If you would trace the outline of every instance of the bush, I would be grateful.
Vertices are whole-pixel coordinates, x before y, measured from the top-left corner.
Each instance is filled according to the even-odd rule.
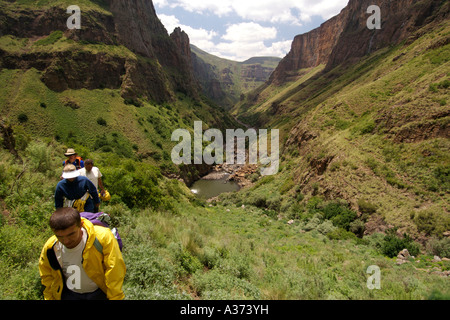
[[[391,258],[396,257],[401,250],[407,249],[412,256],[416,256],[420,253],[419,245],[412,240],[406,233],[403,238],[397,237],[395,233],[396,231],[395,229],[391,229],[385,237],[381,249],[383,254]]]
[[[352,240],[350,239],[356,240],[357,238],[354,233],[348,231],[342,228],[336,228],[335,230],[331,231],[327,234],[327,237],[331,240]]]
[[[350,231],[356,235],[357,237],[362,238],[364,234],[365,229],[365,225],[363,221],[360,219],[358,219],[350,223]]]
[[[102,126],[107,126],[107,124],[106,120],[105,120],[101,117],[100,116],[97,120],[97,123]]]
[[[428,253],[432,255],[436,255],[440,257],[450,258],[450,240],[449,238],[445,238],[440,240],[436,238],[431,238],[428,242],[426,246],[426,249]]]
[[[427,209],[415,214],[414,221],[417,226],[418,230],[425,233],[425,234],[433,236],[434,235],[441,236],[443,232],[450,229],[450,216],[446,213],[442,211],[438,211],[439,209],[433,210],[435,209]]]
[[[361,213],[372,214],[376,212],[377,210],[376,206],[373,204],[369,202],[362,199],[361,199],[359,200],[358,201],[358,206]]]
[[[357,213],[349,208],[348,205],[340,202],[328,202],[322,210],[324,214],[324,218],[331,220],[336,227],[342,228],[349,231],[351,223],[357,218]]]
[[[28,116],[24,113],[22,113],[18,115],[18,120],[20,123],[24,123],[28,121]]]
[[[54,166],[52,165],[51,156],[51,150],[45,143],[39,142],[30,142],[26,150],[26,152],[28,155],[31,163],[31,167],[39,172],[45,173],[45,172],[53,170]]]
[[[254,194],[247,199],[247,204],[252,205],[259,208],[266,208],[267,206],[267,200],[265,195],[261,194]]]
[[[338,228],[336,227],[335,227],[331,221],[327,220],[325,220],[322,224],[318,225],[316,229],[322,234],[326,235],[330,233],[331,232],[335,231]]]
[[[116,168],[110,171],[105,168],[105,177],[108,177],[108,183],[105,182],[106,186],[110,193],[119,196],[128,208],[145,208],[149,207],[154,208],[166,209],[168,204],[168,200],[164,199],[164,195],[159,186],[159,181],[162,177],[160,171],[155,167],[145,164],[136,164],[136,172],[131,172],[122,167]]]

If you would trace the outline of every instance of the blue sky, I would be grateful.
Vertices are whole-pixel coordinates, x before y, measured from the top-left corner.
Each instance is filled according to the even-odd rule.
[[[153,0],[157,15],[165,26],[169,34],[173,32],[174,28],[180,26],[189,36],[191,43],[203,50],[220,57],[238,61],[243,61],[256,56],[276,56],[282,58],[289,52],[293,40],[295,36],[309,31],[319,26],[323,22],[339,13],[347,4],[349,0],[193,0]]]

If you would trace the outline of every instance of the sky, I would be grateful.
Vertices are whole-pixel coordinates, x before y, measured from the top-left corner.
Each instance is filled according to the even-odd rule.
[[[348,0],[153,0],[156,12],[170,35],[177,26],[188,34],[191,44],[211,54],[224,58],[236,61],[244,61],[252,57],[270,56],[283,58],[290,50],[293,39],[297,35],[305,33],[320,26],[323,22],[336,15],[347,5]]]

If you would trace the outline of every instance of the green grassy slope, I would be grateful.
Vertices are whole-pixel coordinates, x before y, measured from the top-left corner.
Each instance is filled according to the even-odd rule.
[[[272,188],[286,183],[284,193],[278,192],[278,199],[284,209],[280,213],[286,216],[287,210],[298,204],[296,198],[300,193],[304,199],[302,205],[313,195],[321,195],[325,200],[344,199],[359,213],[358,201],[368,201],[376,207],[377,214],[383,218],[386,224],[398,227],[401,233],[405,232],[419,239],[428,236],[442,237],[444,231],[449,230],[450,224],[448,208],[449,199],[449,103],[448,99],[450,75],[448,41],[450,26],[447,20],[432,30],[421,30],[417,40],[381,50],[370,55],[348,69],[337,68],[327,73],[320,73],[321,67],[311,70],[300,70],[297,82],[288,83],[281,87],[264,86],[248,95],[246,100],[236,106],[232,113],[243,121],[260,127],[279,128],[282,135],[282,169],[285,174],[274,177]]]
[[[449,298],[448,279],[438,274],[449,267],[449,261],[433,262],[432,251],[402,265],[397,265],[396,260],[385,256],[381,251],[388,243],[382,234],[375,234],[362,240],[352,236],[342,237],[328,222],[312,220],[307,224],[298,221],[289,225],[285,219],[280,220],[269,210],[249,205],[236,205],[230,200],[236,196],[231,195],[221,203],[210,205],[195,199],[185,186],[177,181],[165,178],[152,166],[125,159],[112,162],[106,155],[93,152],[93,156],[100,159],[97,163],[104,175],[106,185],[113,197],[110,202],[102,205],[101,209],[112,216],[114,226],[118,227],[124,245],[123,254],[127,268],[124,289],[127,299],[142,300],[202,299],[206,300],[227,299],[303,299],[343,299],[397,299],[416,300]],[[26,150],[20,153],[26,165],[18,164],[5,150],[0,150],[0,210],[0,239],[3,244],[0,249],[0,299],[42,299],[38,265],[38,259],[41,248],[51,233],[47,224],[53,205],[52,195],[60,172],[59,144],[31,141]],[[377,265],[381,271],[381,290],[367,289],[368,266]],[[270,187],[269,183],[261,183],[261,187]],[[145,204],[143,199],[152,199]]]
[[[194,120],[202,120],[208,126],[224,129],[233,125],[231,119],[219,110],[200,100],[195,100],[182,93],[178,93],[175,101],[160,104],[143,100],[138,101],[122,99],[120,89],[98,89],[94,90],[82,89],[71,89],[60,92],[51,91],[41,80],[42,72],[31,67],[31,69],[4,69],[0,71],[1,86],[0,91],[0,106],[1,118],[31,137],[40,137],[53,138],[68,145],[87,149],[113,152],[117,155],[145,159],[156,165],[173,167],[170,157],[170,151],[175,144],[171,140],[171,135],[174,130],[181,128],[193,130]],[[53,40],[54,32],[47,37],[36,41],[6,36],[0,37],[0,49],[12,54],[43,54],[56,51],[101,54],[114,58],[143,59],[122,46],[80,43],[66,38],[61,34]]]
[[[75,147],[84,158],[93,158],[104,175],[104,181],[113,198],[100,209],[111,214],[124,242],[123,254],[127,267],[124,289],[128,299],[450,299],[448,278],[449,260],[433,261],[434,255],[450,258],[450,242],[442,233],[448,229],[448,192],[449,144],[441,129],[448,128],[449,46],[449,26],[447,22],[413,42],[376,52],[348,70],[337,69],[327,74],[320,73],[323,67],[300,71],[298,80],[283,87],[264,86],[251,94],[236,109],[234,114],[246,122],[281,129],[283,146],[280,174],[263,178],[253,174],[254,185],[237,193],[227,194],[211,204],[195,199],[187,187],[178,181],[166,178],[162,173],[170,165],[170,134],[177,128],[192,128],[194,120],[199,119],[210,126],[224,129],[235,127],[224,114],[179,92],[174,102],[159,104],[147,101],[124,101],[118,89],[50,91],[40,80],[41,72],[35,69],[3,69],[0,73],[0,118],[13,127],[16,146],[23,163],[0,147],[0,299],[43,299],[37,266],[40,250],[51,233],[47,223],[54,207],[52,196],[61,171],[62,154],[67,147]],[[134,58],[134,54],[124,47],[70,42],[62,36],[31,40],[5,36],[0,38],[0,49],[9,52],[47,52],[51,50],[77,50],[101,52],[112,56]],[[367,267],[377,265],[381,271],[381,290],[367,289]],[[397,266],[395,257],[406,246],[416,258]],[[34,5],[46,5],[46,1],[22,1]],[[403,232],[413,236],[415,241],[401,236]]]

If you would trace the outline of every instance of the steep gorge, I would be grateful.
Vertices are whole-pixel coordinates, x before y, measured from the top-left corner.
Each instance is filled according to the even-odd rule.
[[[268,188],[275,189],[281,186],[277,195],[267,197],[266,203],[279,201],[284,212],[291,210],[287,215],[296,216],[294,206],[307,206],[308,201],[320,197],[328,201],[343,200],[358,212],[367,232],[396,227],[400,233],[409,233],[421,241],[432,234],[441,238],[450,225],[448,208],[449,164],[448,159],[450,131],[448,106],[449,62],[449,19],[450,5],[448,1],[382,1],[350,0],[347,7],[320,27],[294,39],[290,53],[282,60],[268,82],[250,94],[233,108],[232,113],[239,119],[260,128],[279,128],[281,135],[281,151],[284,170]],[[369,30],[366,23],[370,16],[366,9],[371,5],[378,5],[381,10],[381,29]],[[362,200],[373,204],[377,213],[368,219],[359,205]],[[425,221],[434,227],[427,229],[424,225]],[[299,204],[295,203],[297,198],[303,199]]]
[[[299,35],[293,41],[291,50],[271,76],[269,83],[280,85],[295,78],[297,70],[319,66],[317,65],[325,64],[327,72],[339,65],[346,64],[350,65],[355,63],[363,57],[384,47],[394,45],[404,40],[413,41],[413,34],[422,27],[430,23],[436,23],[448,17],[448,1],[427,1],[405,0],[394,1],[386,0],[350,0],[348,4],[339,14],[325,22],[319,27],[307,33]],[[371,30],[367,27],[366,22],[370,16],[366,9],[373,5],[378,5],[381,10],[382,30]]]
[[[62,91],[68,88],[77,89],[84,87],[91,89],[100,88],[120,88],[122,96],[129,99],[145,98],[160,102],[172,100],[178,90],[196,98],[198,89],[192,76],[191,67],[183,58],[181,53],[156,15],[152,1],[148,0],[133,0],[129,1],[111,0],[102,2],[102,6],[94,4],[87,8],[82,7],[82,29],[68,30],[66,24],[67,17],[66,6],[58,1],[53,5],[38,7],[16,5],[15,1],[10,2],[2,1],[0,13],[0,36],[8,35],[18,38],[27,38],[35,41],[59,31],[68,39],[83,44],[102,45],[127,48],[133,54],[116,54],[89,52],[86,48],[50,50],[44,47],[31,53],[28,47],[20,52],[9,52],[1,51],[2,61],[1,67],[10,69],[35,67],[43,73],[42,79],[48,87],[56,91]]]

